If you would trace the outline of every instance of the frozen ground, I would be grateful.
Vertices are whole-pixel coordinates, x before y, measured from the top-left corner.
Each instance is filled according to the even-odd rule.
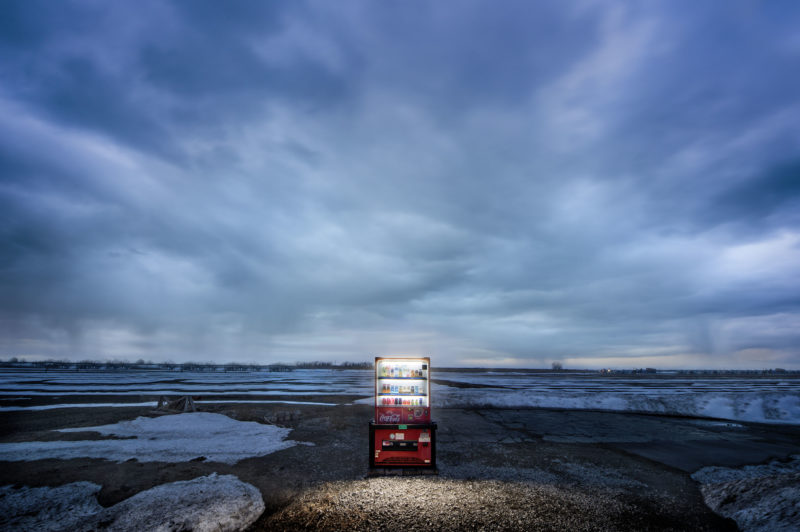
[[[706,466],[739,467],[800,454],[800,425],[764,424],[599,411],[497,408],[436,408],[438,477],[423,480],[376,482],[363,480],[368,468],[367,422],[374,413],[370,405],[354,404],[350,396],[337,405],[203,404],[204,413],[228,417],[231,425],[220,425],[220,438],[209,436],[209,446],[251,448],[253,443],[239,438],[240,429],[253,421],[280,420],[285,434],[273,441],[297,440],[311,442],[315,446],[297,445],[243,460],[214,461],[213,450],[199,449],[165,461],[122,460],[128,455],[120,452],[113,460],[64,456],[71,459],[0,460],[0,486],[57,487],[86,481],[101,487],[95,499],[107,509],[145,503],[138,496],[166,483],[183,482],[211,475],[231,475],[257,488],[266,508],[251,530],[297,529],[305,526],[333,530],[446,529],[503,527],[510,530],[553,529],[563,526],[573,530],[735,530],[734,522],[719,517],[706,506],[698,484],[688,475]],[[187,414],[155,418],[136,429],[132,426],[151,408],[76,408],[57,410],[0,412],[0,443],[52,450],[52,444],[111,445],[114,450],[160,435],[150,424],[195,416]],[[94,517],[97,513],[77,496],[75,507]],[[237,432],[236,443],[232,441],[227,432]],[[58,520],[66,512],[56,512],[50,516]],[[99,432],[80,432],[99,425]],[[183,447],[182,440],[173,440],[173,447]],[[180,507],[188,500],[183,498],[172,505]],[[441,385],[456,392],[464,388]],[[401,498],[413,506],[396,503]]]
[[[237,421],[221,414],[198,412],[149,418],[144,417],[103,426],[61,429],[61,432],[97,433],[114,438],[99,439],[40,441],[12,443],[0,443],[0,460],[8,461],[82,458],[99,458],[120,462],[133,459],[143,462],[182,462],[202,457],[207,461],[233,464],[245,458],[264,455],[293,446],[299,442],[286,439],[291,429],[253,422]]]
[[[192,530],[198,532],[218,532],[243,530],[256,521],[266,507],[259,490],[233,476],[212,474],[191,480],[168,483],[141,492],[109,508],[104,508],[98,504],[96,496],[102,486],[88,482],[76,482],[53,488],[47,487],[31,488],[6,486],[0,489],[0,527],[7,530],[34,531],[68,530],[78,532],[94,530],[136,530],[163,531]]]
[[[437,408],[480,407],[529,407],[646,412],[758,422],[800,424],[800,378],[789,376],[728,377],[700,375],[690,377],[665,374],[638,376],[601,376],[594,372],[576,373],[482,372],[433,371],[433,406]],[[103,371],[80,372],[70,371],[34,371],[0,370],[0,412],[33,408],[64,408],[78,406],[141,404],[145,398],[154,401],[160,396],[194,395],[209,403],[232,401],[316,403],[347,402],[370,403],[373,392],[373,376],[370,370],[298,370],[281,373],[257,372]]]

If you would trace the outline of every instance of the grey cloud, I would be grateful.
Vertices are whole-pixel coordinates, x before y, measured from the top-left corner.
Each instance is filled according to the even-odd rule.
[[[695,354],[700,364],[723,365],[739,350],[770,349],[798,365],[797,338],[786,325],[799,316],[798,278],[787,265],[797,253],[797,156],[788,136],[798,133],[790,23],[799,13],[761,13],[747,18],[742,5],[721,13],[719,7],[533,4],[447,4],[297,3],[250,4],[220,11],[219,3],[172,3],[96,6],[72,2],[51,8],[15,2],[4,8],[0,97],[9,120],[0,129],[0,355],[119,356],[220,359],[365,358],[378,349],[436,349],[444,364],[479,359],[537,363],[553,358],[627,357]],[[766,323],[776,327],[768,336],[757,330]]]

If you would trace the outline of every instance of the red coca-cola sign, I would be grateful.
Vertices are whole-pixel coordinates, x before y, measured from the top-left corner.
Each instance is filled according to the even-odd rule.
[[[380,413],[378,417],[378,423],[389,424],[396,424],[400,423],[401,419],[401,412],[396,410],[387,410]]]

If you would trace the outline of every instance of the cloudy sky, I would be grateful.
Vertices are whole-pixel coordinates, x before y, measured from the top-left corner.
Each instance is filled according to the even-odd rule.
[[[0,6],[0,357],[231,361],[368,360],[375,354],[430,354],[438,365],[543,367],[560,360],[567,367],[800,367],[800,17],[797,2],[489,2],[363,2],[11,1]]]

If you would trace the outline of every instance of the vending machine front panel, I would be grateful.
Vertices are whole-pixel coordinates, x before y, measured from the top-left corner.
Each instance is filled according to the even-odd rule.
[[[370,447],[372,453],[370,457],[370,467],[374,468],[411,467],[436,468],[435,451],[436,440],[435,438],[436,424],[428,424],[402,425],[392,425],[370,424]]]

